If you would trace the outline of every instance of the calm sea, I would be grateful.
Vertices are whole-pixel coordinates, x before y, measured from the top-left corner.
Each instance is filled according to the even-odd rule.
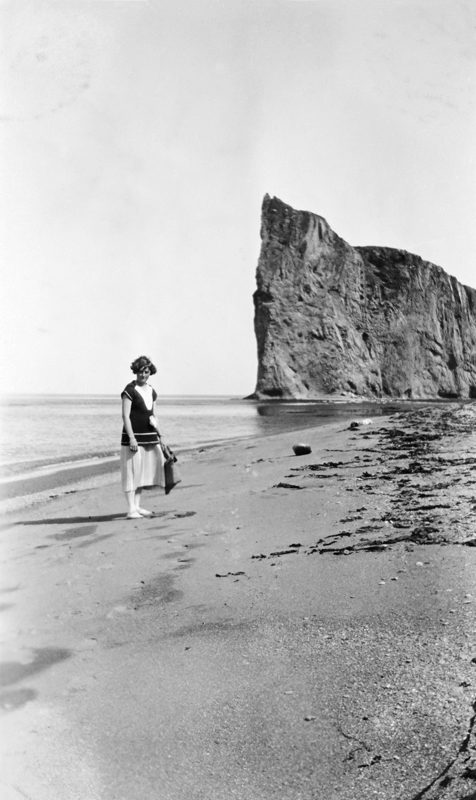
[[[67,483],[67,473],[90,474],[92,469],[104,471],[115,469],[120,450],[120,435],[122,427],[120,398],[113,396],[71,396],[47,395],[3,397],[0,402],[1,443],[0,447],[1,495],[5,497],[36,491],[40,479],[42,489],[57,485],[59,472],[63,474],[62,484]],[[260,403],[235,397],[207,396],[165,396],[159,399],[157,406],[161,431],[166,442],[178,452],[225,440],[271,434],[319,425],[340,418],[356,418],[392,412],[398,408],[398,404],[385,406],[369,403],[282,403],[278,402]]]

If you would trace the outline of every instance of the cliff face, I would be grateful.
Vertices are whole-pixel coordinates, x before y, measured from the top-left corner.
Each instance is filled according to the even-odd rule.
[[[379,398],[384,397],[405,398],[476,397],[476,291],[460,284],[439,267],[405,251],[382,247],[351,247],[332,230],[324,218],[308,212],[295,210],[278,199],[266,195],[263,202],[261,231],[262,245],[257,271],[257,290],[254,295],[258,358],[257,397],[307,399],[339,394]]]

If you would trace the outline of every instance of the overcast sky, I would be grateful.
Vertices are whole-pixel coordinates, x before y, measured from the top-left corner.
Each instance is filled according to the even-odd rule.
[[[476,286],[475,124],[476,120],[476,3],[472,0],[109,0],[63,0],[59,2],[0,2],[2,40],[1,143],[1,249],[5,278],[1,316],[4,392],[119,393],[131,376],[129,364],[138,354],[148,353],[160,369],[153,383],[161,393],[246,394],[255,389],[256,361],[252,299],[258,255],[261,200],[265,192],[325,217],[334,230],[352,245],[375,244],[403,248],[437,264],[464,283]]]

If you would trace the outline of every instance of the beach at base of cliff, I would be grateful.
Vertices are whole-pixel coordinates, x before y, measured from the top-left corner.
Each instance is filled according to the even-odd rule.
[[[220,444],[188,454],[180,463],[183,481],[167,496],[157,489],[143,493],[143,503],[154,516],[127,521],[119,481],[101,475],[100,482],[5,515],[2,523],[0,706],[2,717],[0,794],[7,799],[70,800],[364,800],[463,800],[476,792],[476,643],[474,639],[476,591],[476,407],[455,403],[357,423],[339,421],[315,428]],[[296,457],[291,448],[298,442],[310,445],[312,453]]]

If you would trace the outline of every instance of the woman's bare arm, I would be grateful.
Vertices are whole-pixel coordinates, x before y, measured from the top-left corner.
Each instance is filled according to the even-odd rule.
[[[159,429],[156,415],[155,402],[155,401],[153,403],[151,416],[149,419],[150,424],[155,428],[160,440],[161,436]]]
[[[134,436],[131,423],[130,416],[132,401],[126,397],[122,397],[122,417],[124,425],[125,430],[129,437],[130,442],[129,446],[131,451],[135,452],[138,448],[137,442]]]

